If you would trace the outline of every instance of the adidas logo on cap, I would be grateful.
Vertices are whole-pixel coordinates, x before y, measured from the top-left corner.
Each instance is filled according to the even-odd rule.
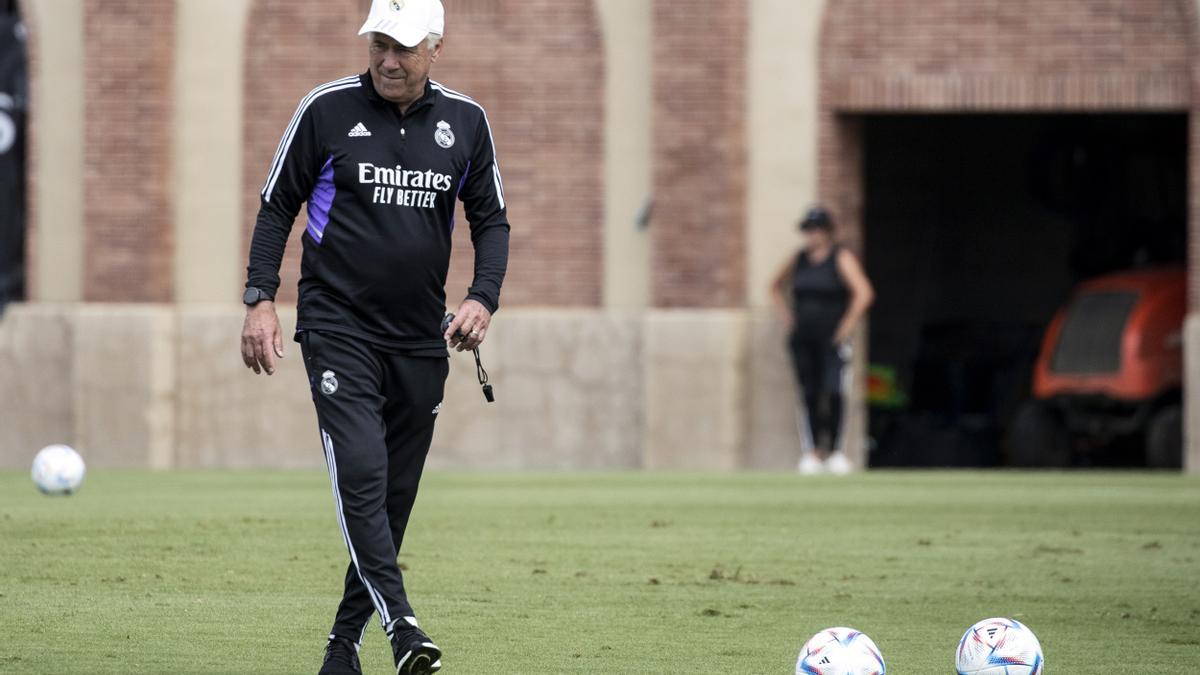
[[[370,131],[360,122],[353,127],[348,134],[348,137],[368,137],[372,135]]]

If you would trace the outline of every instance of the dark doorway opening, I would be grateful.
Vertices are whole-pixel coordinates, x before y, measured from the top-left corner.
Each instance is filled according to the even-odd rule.
[[[1031,373],[1043,332],[1076,283],[1099,274],[1155,263],[1185,263],[1187,246],[1187,116],[1183,114],[1010,114],[1002,115],[876,115],[864,117],[864,259],[878,295],[870,316],[870,358],[892,390],[888,404],[870,406],[871,461],[872,466],[989,466],[1001,463],[1001,439],[1017,408],[1029,393]]]

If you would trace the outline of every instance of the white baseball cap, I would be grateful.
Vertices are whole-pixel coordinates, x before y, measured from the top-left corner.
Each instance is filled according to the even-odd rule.
[[[368,18],[359,31],[359,35],[374,32],[386,34],[407,47],[415,47],[431,33],[444,34],[444,8],[440,0],[373,0]]]

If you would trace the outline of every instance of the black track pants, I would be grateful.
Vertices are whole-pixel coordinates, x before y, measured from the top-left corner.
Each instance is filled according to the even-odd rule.
[[[801,445],[804,452],[810,452],[827,437],[829,444],[826,448],[840,451],[843,432],[843,393],[846,362],[828,338],[806,339],[793,334],[789,341],[789,350],[792,358],[796,379],[802,394],[805,406],[804,420],[801,424]]]
[[[372,613],[377,611],[386,630],[393,621],[414,615],[406,595],[397,559],[431,441],[448,371],[448,359],[419,357],[383,351],[361,340],[328,332],[304,331],[300,339],[317,413],[324,453],[331,480],[338,521],[351,558],[342,599],[331,633],[359,642]]]

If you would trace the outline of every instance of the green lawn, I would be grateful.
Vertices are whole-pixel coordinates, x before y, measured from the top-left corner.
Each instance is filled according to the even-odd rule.
[[[1165,474],[888,473],[839,478],[760,475],[434,473],[426,477],[402,558],[411,595],[424,626],[445,650],[444,673],[792,673],[799,645],[823,626],[850,625],[868,633],[882,650],[891,674],[953,673],[953,650],[962,632],[979,618],[1013,616],[1037,631],[1051,673],[1200,673],[1200,480]],[[94,472],[73,498],[49,498],[35,492],[25,471],[0,474],[0,673],[316,673],[347,558],[334,517],[327,478],[319,472]],[[366,673],[390,673],[390,656],[380,630],[372,626],[362,652]]]

